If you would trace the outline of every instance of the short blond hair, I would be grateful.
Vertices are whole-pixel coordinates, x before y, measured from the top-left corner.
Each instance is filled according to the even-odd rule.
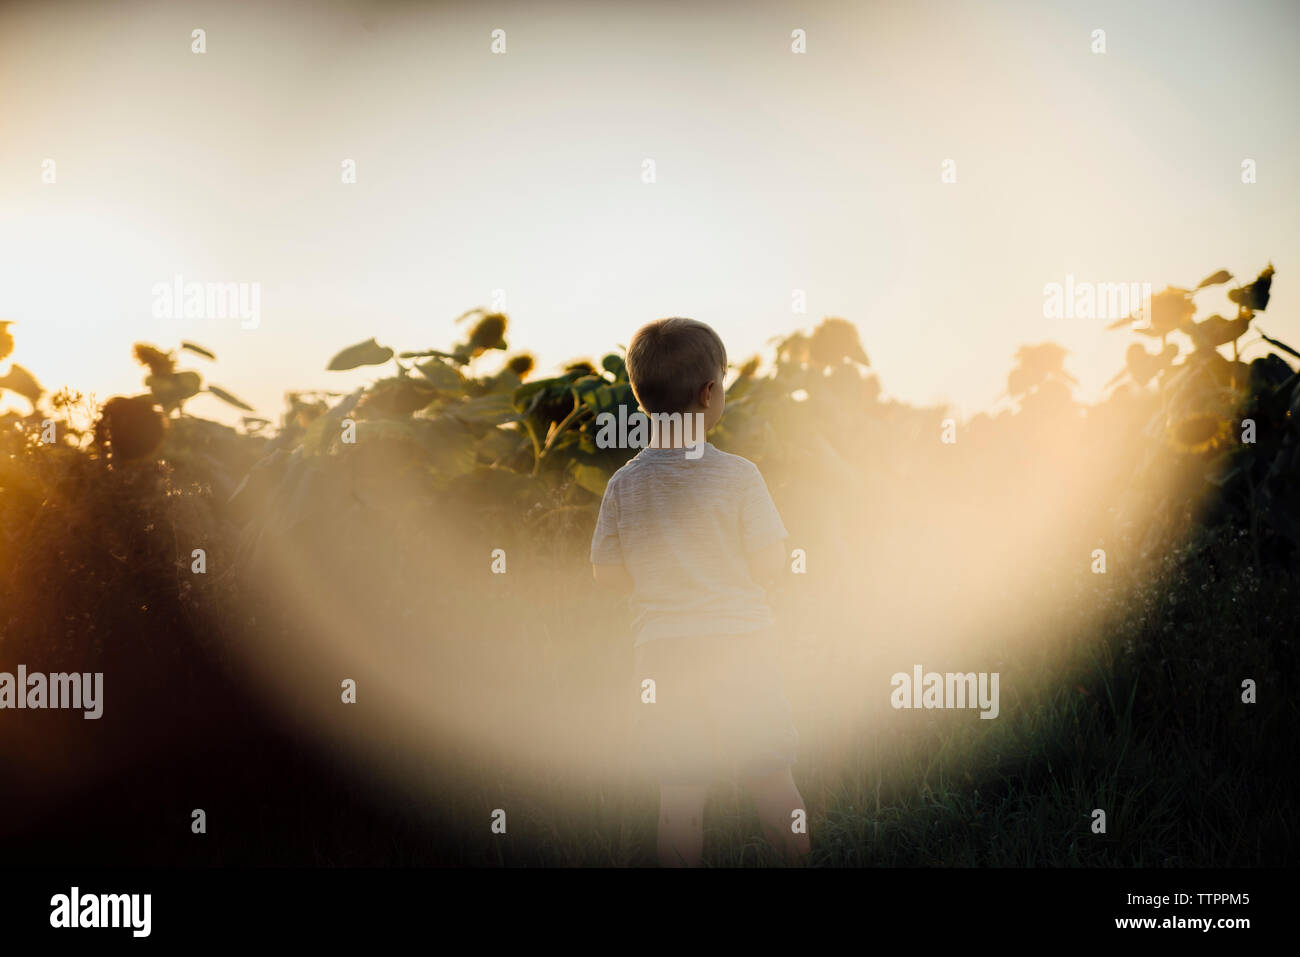
[[[631,387],[641,408],[648,413],[684,412],[692,406],[704,385],[717,378],[720,369],[725,370],[727,362],[725,346],[716,332],[706,324],[690,318],[674,317],[651,321],[636,331],[628,347],[626,364]]]

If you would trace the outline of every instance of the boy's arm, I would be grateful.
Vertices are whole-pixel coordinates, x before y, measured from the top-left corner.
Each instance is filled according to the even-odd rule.
[[[785,544],[788,534],[760,472],[755,468],[743,493],[741,504],[741,528],[742,540],[752,577],[756,583],[765,587],[775,581],[784,569],[786,557]]]
[[[597,583],[608,586],[620,592],[631,591],[633,582],[624,562],[618,529],[619,507],[617,494],[612,480],[607,486],[601,505],[593,537],[590,555],[593,577]]]

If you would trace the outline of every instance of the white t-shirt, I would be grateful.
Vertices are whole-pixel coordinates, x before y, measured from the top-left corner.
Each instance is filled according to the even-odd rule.
[[[750,633],[775,624],[762,587],[753,581],[747,562],[750,555],[789,537],[757,466],[745,458],[720,451],[707,442],[701,456],[692,459],[698,448],[644,448],[611,477],[604,495],[591,547],[591,563],[598,565],[625,565],[634,582],[631,604],[636,646],[664,637]]]

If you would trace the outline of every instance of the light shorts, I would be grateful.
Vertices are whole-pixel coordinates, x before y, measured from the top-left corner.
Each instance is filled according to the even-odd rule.
[[[756,777],[774,773],[794,765],[799,742],[784,688],[775,628],[747,634],[654,639],[634,649],[634,678],[637,710],[636,733],[641,769],[663,784],[707,784],[723,776]],[[648,677],[655,681],[655,703],[642,703],[642,681]]]

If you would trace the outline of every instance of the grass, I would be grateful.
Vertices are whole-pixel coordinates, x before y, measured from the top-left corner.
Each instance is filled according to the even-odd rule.
[[[459,578],[458,534],[446,516],[400,514],[318,532],[350,543],[345,555],[322,545],[307,522],[295,561],[314,571],[303,600],[229,572],[241,550],[240,530],[200,482],[157,466],[114,472],[72,452],[45,474],[0,496],[4,554],[22,556],[0,583],[0,669],[103,670],[111,703],[103,723],[63,713],[32,713],[0,724],[0,758],[10,769],[0,797],[0,840],[10,864],[635,867],[653,865],[657,792],[622,755],[615,687],[626,666],[617,611],[584,580],[581,518],[534,547],[509,543],[518,578],[489,598]],[[823,642],[791,662],[810,686],[828,690],[793,699],[804,742],[795,776],[808,804],[815,867],[1124,867],[1289,865],[1296,858],[1297,580],[1292,571],[1261,563],[1245,531],[1224,522],[1154,564],[1107,576],[1061,575],[1059,599],[1003,637],[993,650],[1005,677],[1000,719],[983,722],[968,712],[896,712],[868,704],[880,694],[854,687],[844,645]],[[418,752],[384,735],[390,715],[313,710],[268,698],[248,659],[231,651],[243,641],[290,656],[311,647],[310,601],[346,586],[362,563],[384,569],[390,589],[356,594],[355,663],[391,659],[461,668],[428,679],[442,690],[491,679],[493,661],[533,676],[530,695],[513,700],[484,685],[470,705],[486,729],[474,749],[437,734]],[[716,867],[776,866],[748,797],[729,782],[717,783],[706,808],[705,864]],[[510,737],[525,728],[563,736],[580,728],[600,758],[579,772],[519,758]],[[819,594],[808,592],[786,609],[813,635],[835,635],[851,623],[818,617]],[[203,581],[184,574],[194,542],[202,543],[216,572]],[[813,720],[828,709],[850,715],[854,696],[866,703],[851,723]],[[1258,703],[1242,704],[1240,683],[1249,677],[1258,685]],[[191,834],[190,811],[207,811],[208,834]],[[489,829],[496,808],[506,809],[507,834]],[[1091,829],[1096,808],[1106,811],[1105,834]]]

